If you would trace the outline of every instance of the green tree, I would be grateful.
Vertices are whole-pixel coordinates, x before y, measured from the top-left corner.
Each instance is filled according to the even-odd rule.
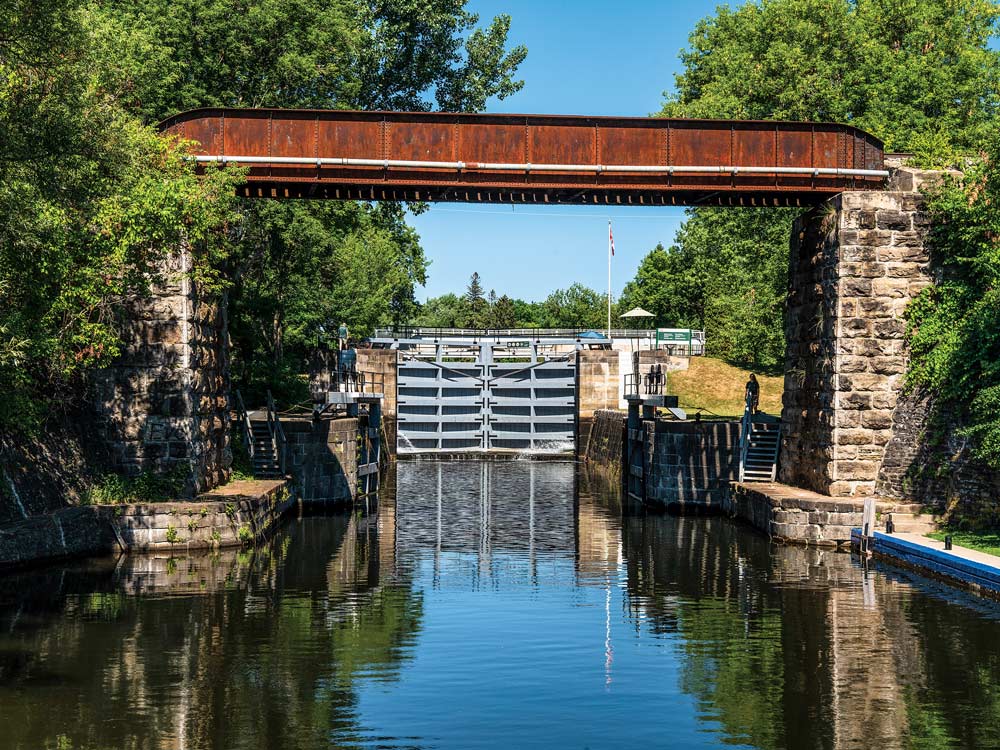
[[[710,354],[738,363],[772,367],[782,363],[784,351],[783,309],[787,283],[787,253],[776,252],[775,248],[787,245],[793,213],[788,210],[731,209],[720,210],[692,210],[669,252],[658,246],[643,259],[636,276],[624,289],[623,303],[626,307],[641,306],[654,314],[656,326],[703,328],[706,332],[706,343]]]
[[[190,248],[196,280],[209,284],[218,281],[215,272],[226,251],[222,228],[232,219],[234,181],[240,174],[214,173],[199,179],[183,145],[165,138],[139,123],[121,103],[128,94],[126,82],[104,58],[108,45],[131,49],[146,42],[127,25],[107,18],[97,25],[89,8],[72,0],[44,0],[40,3],[1,0],[0,9],[0,137],[0,321],[0,428],[26,428],[37,424],[52,405],[69,405],[79,396],[87,369],[109,363],[120,353],[128,304],[147,292],[162,272],[164,260],[182,246]]]
[[[557,290],[550,294],[541,307],[543,317],[540,322],[542,327],[559,328],[570,328],[580,330],[594,329],[601,330],[606,326],[607,301],[604,295],[579,283],[575,283],[565,290]]]
[[[965,424],[964,434],[973,440],[975,454],[995,469],[1000,469],[1000,211],[1000,138],[996,139],[985,154],[982,163],[970,169],[962,179],[951,180],[931,195],[930,208],[932,219],[932,259],[939,270],[940,282],[924,290],[907,310],[908,336],[912,357],[907,379],[910,386],[923,388],[935,397],[935,415],[939,422]]]
[[[519,298],[512,299],[516,327],[533,328],[541,327],[544,319],[544,304],[540,302],[528,302]]]
[[[122,0],[103,0],[99,6],[109,15],[125,19],[144,33],[149,44],[130,55],[119,55],[119,65],[131,70],[136,84],[133,101],[148,119],[158,120],[179,111],[206,106],[283,107],[421,110],[432,109],[431,92],[439,108],[446,111],[481,110],[490,97],[506,98],[524,85],[513,77],[528,51],[522,45],[506,51],[510,17],[498,15],[486,29],[477,28],[479,17],[464,10],[465,0],[288,0],[246,4],[240,0],[151,0],[139,4]],[[161,75],[142,76],[141,71],[153,61]]]
[[[711,262],[710,258],[692,245],[684,243],[672,246],[668,251],[660,243],[641,261],[634,279],[627,284],[623,292],[622,305],[626,308],[641,307],[654,314],[653,323],[659,327],[689,327],[701,329],[705,326],[706,289]]]
[[[470,306],[485,301],[483,288],[481,282],[478,272],[473,272],[470,278],[470,282],[467,286],[465,294],[465,300]]]
[[[498,329],[508,329],[517,327],[516,312],[514,305],[511,299],[505,294],[500,297],[492,309],[492,314],[493,318],[491,327]]]
[[[661,112],[663,116],[686,117],[837,121],[857,125],[884,140],[888,150],[914,151],[918,162],[927,166],[954,162],[957,153],[973,151],[995,130],[1000,98],[1000,54],[987,43],[996,34],[1000,9],[989,0],[763,0],[734,7],[723,6],[697,24],[681,57],[684,65]],[[702,317],[710,350],[724,357],[770,364],[781,361],[780,324],[792,211],[697,208],[690,212],[674,247],[666,254],[652,252],[626,295],[678,325]],[[737,247],[749,253],[749,265],[727,250]]]
[[[478,272],[473,272],[466,290],[463,302],[464,313],[462,326],[468,328],[487,328],[489,324],[489,305],[484,296],[484,292]]]
[[[427,97],[432,91],[438,109],[445,111],[481,111],[492,96],[503,99],[521,89],[524,81],[513,79],[518,67],[527,55],[527,49],[521,44],[506,52],[506,46],[511,20],[507,15],[496,16],[487,29],[476,28],[479,16],[464,10],[465,0],[353,0],[348,4],[358,38],[351,66],[351,85],[353,89],[353,106],[362,109],[429,110],[434,107]]]
[[[464,300],[453,293],[448,293],[437,297],[428,299],[426,303],[420,306],[419,311],[413,321],[415,325],[428,327],[447,328],[461,327],[464,321],[465,315]]]
[[[119,52],[121,75],[132,83],[131,103],[149,120],[159,120],[180,110],[208,106],[256,106],[427,110],[436,105],[456,111],[481,109],[489,97],[506,97],[524,84],[513,76],[527,52],[522,46],[506,50],[510,19],[500,15],[483,30],[461,0],[278,0],[247,5],[239,0],[153,0],[139,4],[118,0],[102,0],[99,7],[106,19],[125,19],[144,41]],[[246,378],[274,378],[294,387],[309,345],[328,327],[330,317],[346,320],[352,331],[362,336],[376,325],[407,320],[415,314],[414,286],[426,282],[426,262],[416,234],[406,224],[403,209],[396,205],[370,206],[354,203],[336,208],[315,201],[290,202],[266,208],[246,200],[236,232],[228,274],[237,281],[231,295],[236,382],[253,390]]]
[[[731,8],[721,5],[714,15],[699,22],[690,36],[688,49],[681,54],[685,69],[676,76],[676,92],[669,97],[662,113],[667,116],[836,121],[852,123],[882,138],[890,150],[908,150],[932,135],[946,135],[946,149],[974,149],[991,131],[1000,101],[1000,55],[987,44],[996,31],[1000,10],[991,0],[763,0]]]

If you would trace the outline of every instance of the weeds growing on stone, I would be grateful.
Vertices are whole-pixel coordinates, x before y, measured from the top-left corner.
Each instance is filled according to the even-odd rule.
[[[119,474],[106,474],[83,496],[82,504],[105,504],[110,505],[147,502],[161,502],[176,499],[184,495],[189,472],[188,467],[179,463],[169,472],[162,474],[145,471],[134,477],[126,477]]]

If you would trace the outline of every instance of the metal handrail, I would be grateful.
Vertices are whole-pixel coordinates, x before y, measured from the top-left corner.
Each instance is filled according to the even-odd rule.
[[[240,391],[236,390],[234,394],[239,418],[242,425],[244,438],[251,464],[254,458],[255,448],[252,432],[252,425]]]
[[[276,457],[277,457],[281,474],[285,476],[285,458],[284,451],[286,440],[275,403],[270,390],[267,390],[267,423]]]
[[[331,381],[330,388],[335,391],[340,390],[340,386],[344,385],[348,391],[360,393],[384,394],[385,380],[385,374],[380,372],[353,369],[349,370],[337,368],[331,371]]]
[[[745,408],[743,416],[741,420],[740,437],[739,482],[745,482],[745,470],[750,440],[750,433],[752,426],[752,410],[751,406],[752,400],[751,394],[747,393],[745,401]]]
[[[666,383],[666,374],[661,371],[654,370],[655,365],[652,365],[647,373],[625,373],[625,394],[663,395]]]

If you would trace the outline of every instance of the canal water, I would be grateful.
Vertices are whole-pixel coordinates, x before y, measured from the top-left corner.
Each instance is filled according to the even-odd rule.
[[[866,571],[850,555],[775,546],[753,531],[721,518],[681,518],[623,510],[616,490],[569,462],[493,462],[400,462],[392,487],[372,512],[292,518],[262,550],[97,560],[0,577],[0,748],[544,748],[693,747],[809,748],[1000,747],[1000,608],[887,566]]]

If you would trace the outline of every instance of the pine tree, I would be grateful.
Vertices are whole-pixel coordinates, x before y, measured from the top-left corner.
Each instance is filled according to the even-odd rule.
[[[484,294],[480,279],[478,272],[473,272],[466,290],[465,299],[471,306],[480,301],[484,301]]]
[[[489,323],[489,306],[485,298],[483,289],[478,272],[473,272],[464,298],[465,306],[464,326],[468,328],[486,328]]]

